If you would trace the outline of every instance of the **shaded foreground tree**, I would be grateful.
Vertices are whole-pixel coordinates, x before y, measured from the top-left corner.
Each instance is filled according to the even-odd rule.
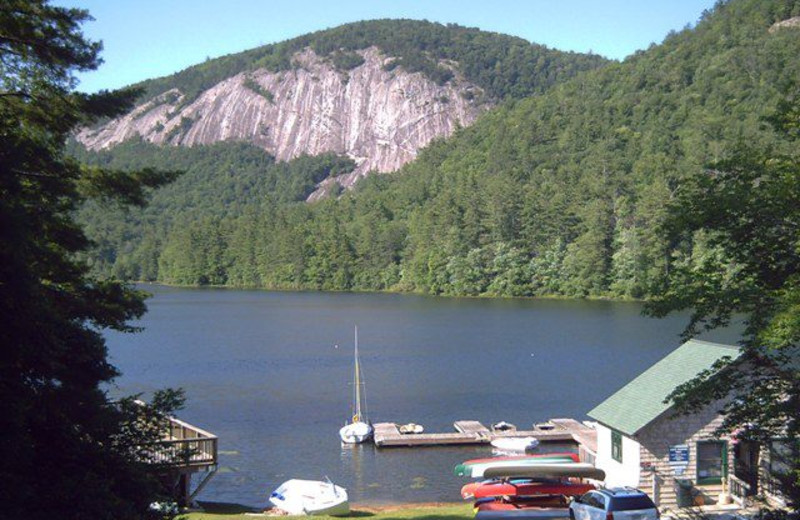
[[[88,198],[142,205],[148,190],[173,178],[175,174],[146,170],[128,173],[82,167],[64,154],[65,141],[74,128],[123,113],[130,108],[136,92],[102,92],[90,95],[75,92],[74,72],[97,68],[101,44],[85,40],[79,25],[90,18],[87,11],[50,6],[45,0],[5,0],[0,7],[0,258],[0,458],[0,516],[8,518],[142,518],[158,487],[139,459],[141,444],[157,437],[159,422],[183,400],[178,392],[159,392],[152,407],[143,416],[130,398],[114,404],[101,387],[119,373],[109,362],[101,329],[134,331],[128,322],[144,313],[143,294],[120,284],[91,278],[86,264],[77,257],[91,245],[73,219],[74,210]]]
[[[725,326],[741,315],[746,319],[741,361],[727,361],[678,388],[670,397],[680,409],[688,412],[728,396],[734,397],[722,410],[725,417],[720,432],[734,433],[735,438],[765,443],[781,438],[785,443],[781,452],[783,470],[776,478],[794,510],[800,506],[800,457],[798,439],[800,428],[800,158],[797,154],[797,144],[800,137],[800,96],[796,95],[780,104],[776,113],[767,120],[783,138],[782,149],[758,150],[742,144],[731,157],[683,183],[671,205],[665,231],[680,251],[659,294],[646,308],[650,314],[661,317],[675,310],[690,309],[692,314],[684,335],[690,338],[700,330]]]

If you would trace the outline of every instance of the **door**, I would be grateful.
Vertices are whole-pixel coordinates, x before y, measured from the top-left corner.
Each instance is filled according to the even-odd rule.
[[[748,495],[754,495],[758,494],[758,478],[759,456],[760,449],[758,443],[746,441],[740,441],[734,447],[734,475],[749,485],[750,487]]]

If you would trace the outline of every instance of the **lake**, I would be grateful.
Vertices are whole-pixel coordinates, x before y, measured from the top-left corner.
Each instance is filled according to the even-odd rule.
[[[490,455],[489,447],[472,447],[376,449],[371,445],[343,449],[337,432],[351,414],[354,324],[359,326],[359,348],[365,377],[369,418],[374,422],[418,422],[429,431],[453,431],[452,422],[474,418],[488,425],[504,419],[522,428],[555,417],[587,418],[585,413],[677,346],[687,315],[658,320],[642,317],[639,303],[596,301],[440,298],[410,295],[248,291],[216,289],[182,289],[142,286],[154,295],[148,302],[149,311],[138,324],[145,330],[137,335],[108,333],[109,356],[123,374],[116,382],[113,393],[149,392],[164,387],[184,387],[189,401],[179,417],[220,436],[220,471],[201,494],[200,499],[263,506],[271,491],[288,478],[321,479],[326,476],[348,489],[352,503],[459,501],[459,489],[466,481],[453,476],[452,467],[461,460]],[[732,343],[738,339],[731,331],[716,331],[703,339]]]

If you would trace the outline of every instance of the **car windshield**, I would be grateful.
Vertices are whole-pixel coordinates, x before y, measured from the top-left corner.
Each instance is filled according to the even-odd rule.
[[[655,508],[655,505],[649,497],[642,495],[641,496],[615,497],[611,500],[609,511],[623,511],[647,509]]]

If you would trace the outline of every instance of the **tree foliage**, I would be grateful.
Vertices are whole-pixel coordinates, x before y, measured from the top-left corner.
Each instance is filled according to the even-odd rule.
[[[295,53],[307,47],[331,61],[337,69],[345,71],[360,65],[364,60],[355,52],[375,45],[387,56],[395,58],[387,67],[401,66],[410,72],[420,72],[441,85],[453,77],[453,65],[470,81],[482,87],[495,99],[510,97],[517,98],[540,93],[555,84],[583,71],[603,65],[608,61],[598,55],[557,51],[516,37],[450,24],[446,25],[418,20],[372,20],[353,23],[305,35],[286,41],[210,60],[166,77],[140,83],[148,100],[175,87],[187,95],[186,103],[215,84],[236,74],[261,68],[273,70],[288,70],[293,66],[292,59]]]
[[[706,12],[696,26],[669,35],[664,42],[625,60],[583,73],[527,99],[506,101],[448,139],[433,142],[397,174],[371,176],[339,198],[311,205],[299,202],[299,192],[248,169],[237,165],[234,156],[217,165],[207,160],[207,148],[147,150],[126,144],[99,155],[117,162],[130,155],[152,158],[149,166],[163,166],[178,158],[188,172],[174,187],[158,191],[153,202],[158,211],[130,218],[149,222],[145,227],[115,226],[121,219],[98,213],[86,220],[106,237],[98,266],[105,275],[183,283],[218,283],[274,288],[327,288],[341,290],[396,290],[455,295],[647,298],[660,291],[664,273],[672,269],[674,244],[659,229],[667,217],[666,205],[685,176],[733,153],[739,141],[785,153],[792,146],[764,126],[760,118],[781,100],[800,75],[798,29],[769,30],[774,22],[800,14],[800,3],[772,0],[733,0]],[[376,36],[365,28],[385,25],[355,25],[319,34],[343,36],[329,47],[338,50],[357,27],[364,29],[363,45]],[[696,261],[715,252],[700,237],[689,255]],[[227,144],[213,150],[226,157]],[[297,179],[287,163],[286,179]],[[410,24],[407,30],[429,26]]]
[[[783,101],[770,119],[777,131],[791,146],[792,154],[781,153],[773,148],[758,148],[742,143],[729,157],[715,163],[703,173],[687,179],[679,188],[664,225],[664,231],[676,245],[675,261],[658,294],[648,306],[650,314],[661,316],[677,310],[691,310],[692,316],[684,335],[695,335],[700,328],[709,329],[727,325],[737,316],[746,318],[744,353],[740,360],[722,363],[679,388],[670,397],[681,409],[688,412],[718,400],[725,400],[722,432],[734,433],[738,439],[768,443],[773,439],[782,439],[789,447],[782,463],[793,469],[778,477],[793,509],[800,505],[800,157],[797,152],[800,99],[796,95]],[[697,256],[693,241],[702,240],[705,254]]]
[[[66,137],[79,126],[129,111],[136,91],[105,92],[89,95],[74,92],[74,72],[98,67],[100,44],[85,40],[79,26],[90,18],[87,11],[50,6],[46,1],[7,0],[0,9],[0,249],[0,343],[4,348],[0,364],[0,473],[3,514],[11,518],[141,518],[155,495],[156,485],[129,446],[153,439],[124,407],[112,403],[100,385],[111,381],[118,372],[109,362],[101,329],[133,331],[128,321],[144,313],[143,295],[118,283],[94,278],[77,254],[88,249],[90,244],[72,213],[88,198],[138,204],[146,200],[148,191],[175,176],[153,170],[115,172],[100,168],[84,168],[64,152]],[[172,393],[153,410],[156,415],[169,412],[178,401]]]

